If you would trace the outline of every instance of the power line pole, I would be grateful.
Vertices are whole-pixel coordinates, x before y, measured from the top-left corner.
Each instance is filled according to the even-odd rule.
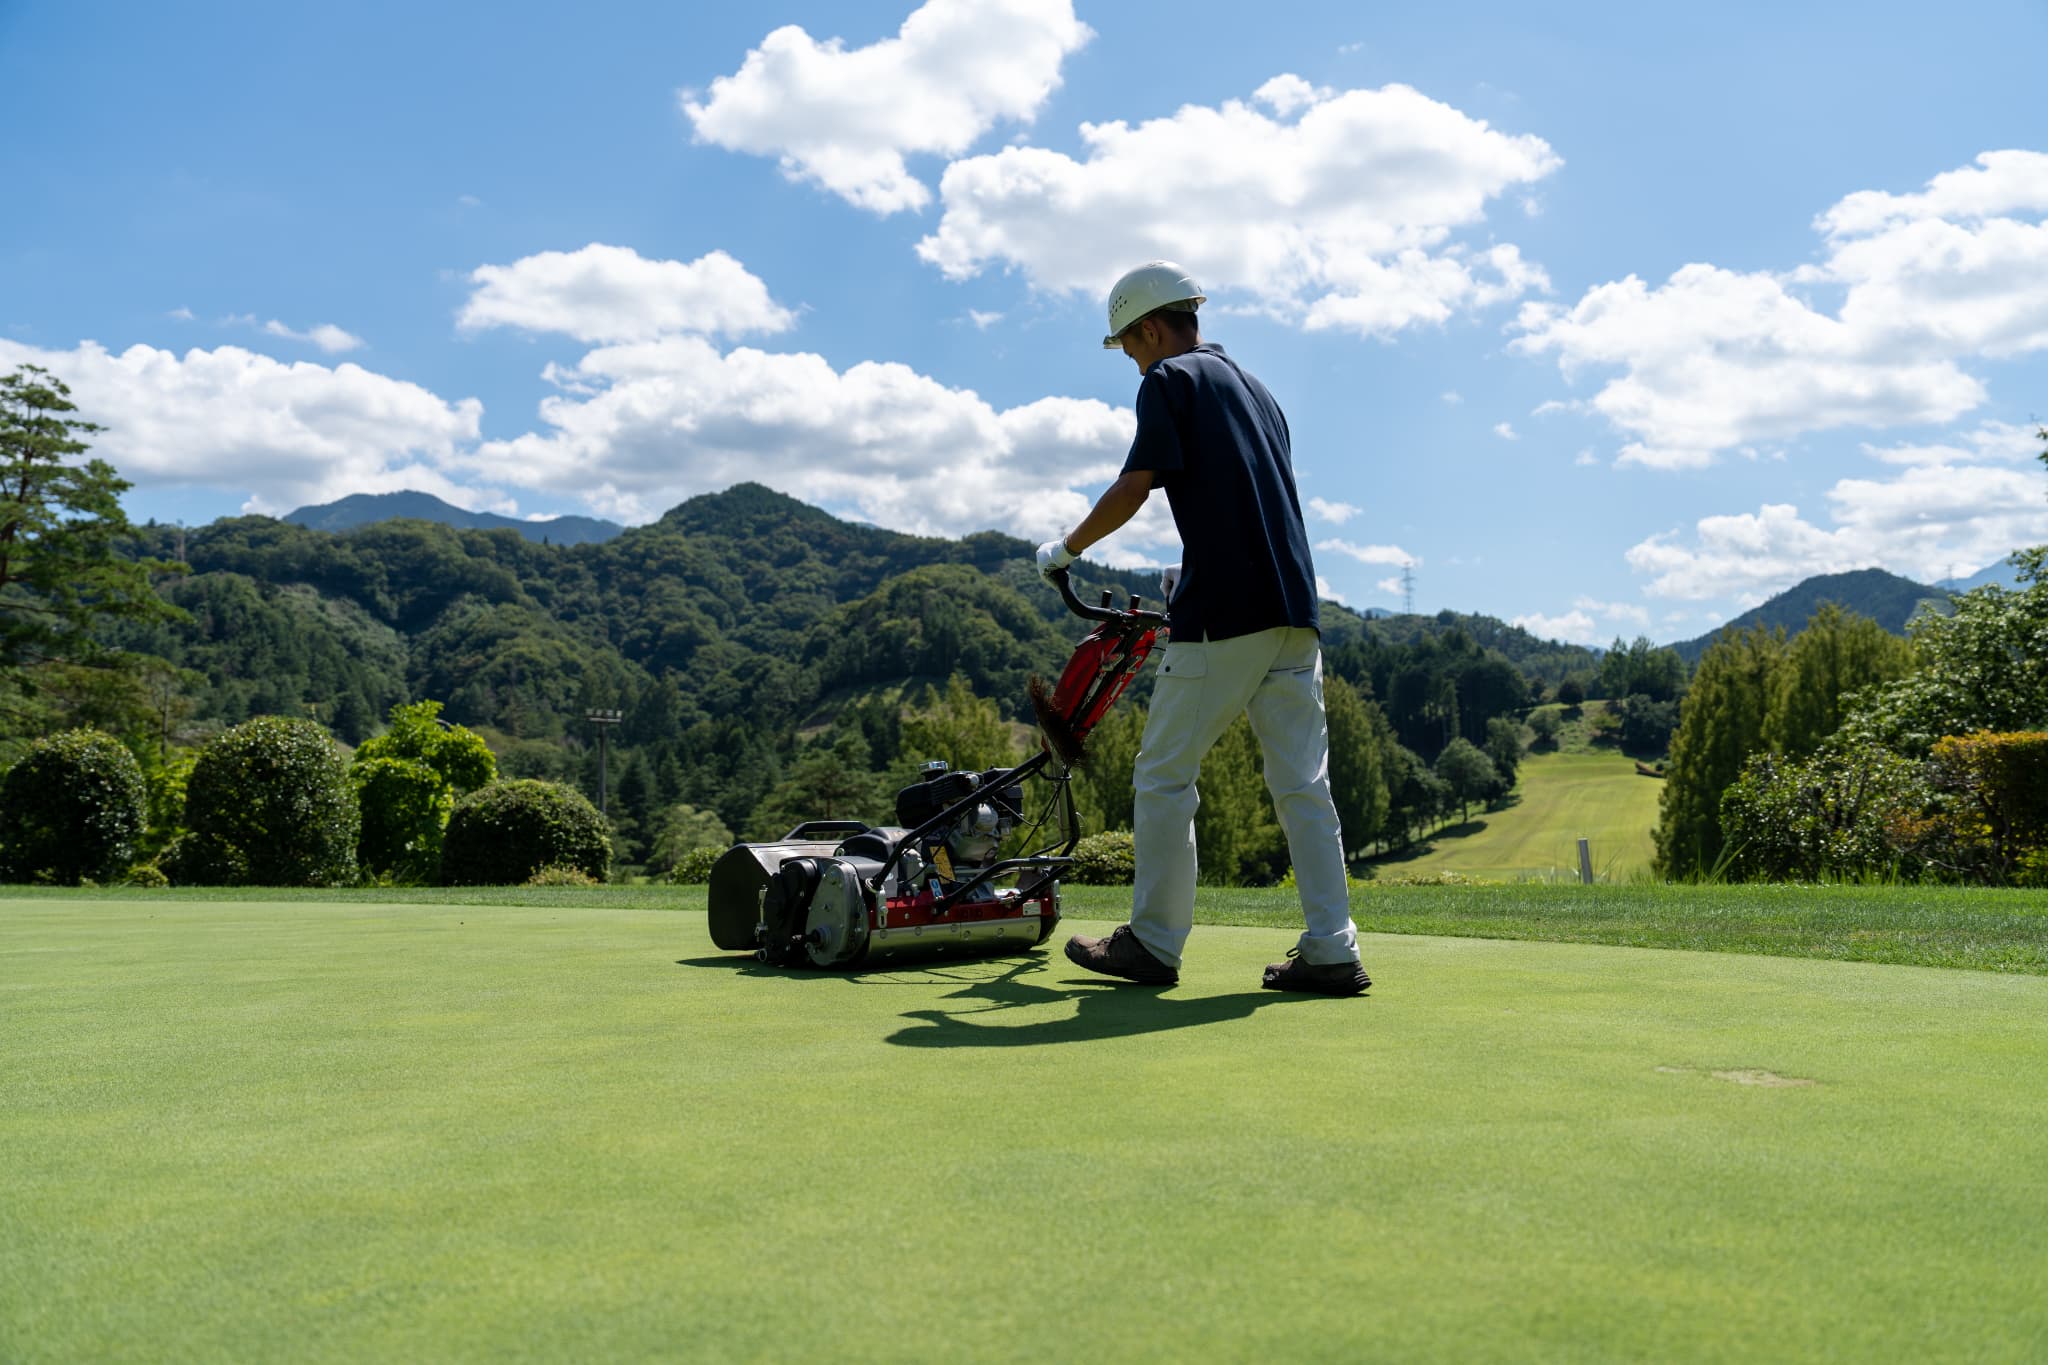
[[[1412,562],[1403,564],[1401,578],[1404,600],[1404,615],[1414,615],[1414,580]]]
[[[597,728],[597,736],[600,753],[599,802],[600,813],[608,815],[607,767],[608,751],[607,742],[610,729],[622,722],[622,711],[615,709],[594,709],[586,712],[586,720]]]

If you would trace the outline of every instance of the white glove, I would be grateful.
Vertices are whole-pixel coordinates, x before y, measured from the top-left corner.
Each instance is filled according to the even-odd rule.
[[[1163,600],[1170,603],[1177,590],[1183,574],[1183,567],[1180,563],[1163,568],[1161,578]]]
[[[1039,546],[1036,556],[1038,571],[1049,583],[1054,573],[1068,567],[1077,557],[1066,545],[1063,539],[1057,539]]]

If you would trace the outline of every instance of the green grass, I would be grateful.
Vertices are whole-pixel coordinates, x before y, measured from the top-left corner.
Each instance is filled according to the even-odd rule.
[[[2029,1359],[2047,1351],[2048,981],[2023,975],[1463,938],[1372,936],[1364,947],[1378,984],[1364,1000],[1302,999],[1256,990],[1257,969],[1291,941],[1282,928],[1199,928],[1181,986],[1164,993],[1091,980],[1055,956],[835,977],[771,973],[710,949],[700,916],[579,902],[399,904],[271,895],[271,900],[33,895],[0,906],[0,1359],[431,1359]],[[1457,919],[1463,900],[1418,889],[1359,907]],[[1213,914],[1280,915],[1265,903],[1210,897]]]
[[[1366,932],[1481,937],[1744,953],[2048,974],[2048,897],[2039,892],[1948,887],[1625,884],[1585,887],[1570,883],[1413,886],[1353,883],[1353,914]],[[250,903],[296,906],[391,905],[554,908],[580,913],[597,909],[703,912],[704,887],[606,886],[594,888],[422,888],[298,891],[271,888],[73,889],[10,887],[5,895],[33,904],[101,903],[157,907]],[[1199,924],[1285,928],[1299,924],[1299,900],[1290,888],[1202,888],[1195,913]],[[1128,916],[1129,888],[1067,886],[1062,895],[1069,915],[1113,919]]]
[[[1561,880],[1578,878],[1577,839],[1587,838],[1596,876],[1611,882],[1647,874],[1654,852],[1651,834],[1657,822],[1662,781],[1636,774],[1633,760],[1608,748],[1526,755],[1520,768],[1514,804],[1497,811],[1474,810],[1470,819],[1425,839],[1418,851],[1376,860],[1367,869],[1376,877],[1423,877],[1447,873],[1492,880]]]
[[[1353,886],[1352,914],[1363,930],[1385,934],[1452,935],[1949,967],[2048,975],[2048,896],[2038,891],[1948,887],[1743,885],[1554,885],[1378,886],[1368,883]],[[1197,916],[1199,923],[1299,927],[1301,913],[1292,890],[1204,888]],[[1129,893],[1088,889],[1067,894],[1078,911],[1127,915]]]

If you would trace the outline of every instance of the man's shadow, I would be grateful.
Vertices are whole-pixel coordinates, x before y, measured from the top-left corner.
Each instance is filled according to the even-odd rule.
[[[1052,976],[1047,958],[1035,955],[1021,959],[984,959],[845,972],[819,973],[771,968],[747,958],[709,957],[682,960],[679,965],[725,968],[741,974],[810,983],[957,985],[940,998],[963,1003],[956,1009],[929,1008],[906,1011],[901,1017],[916,1022],[886,1037],[887,1043],[908,1047],[1029,1047],[1134,1036],[1246,1018],[1260,1008],[1309,999],[1302,995],[1256,990],[1220,996],[1178,997],[1170,989],[1090,976],[1043,982],[1029,978]],[[1055,1007],[1074,1001],[1072,1015],[1017,1024],[976,1022],[977,1016],[1002,1014],[1013,1009]]]

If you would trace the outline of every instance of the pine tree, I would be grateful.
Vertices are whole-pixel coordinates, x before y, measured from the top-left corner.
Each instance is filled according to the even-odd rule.
[[[183,566],[119,557],[114,545],[133,531],[118,499],[131,485],[103,460],[76,461],[90,447],[82,438],[103,428],[66,415],[76,411],[67,386],[39,366],[27,365],[0,379],[0,673],[52,662],[114,663],[92,638],[95,624],[106,619],[177,620],[185,615],[157,597],[149,575]]]
[[[1844,696],[1860,688],[1903,676],[1912,667],[1913,647],[1866,617],[1843,611],[1837,604],[1827,602],[1789,644],[1782,667],[1774,675],[1761,737],[1764,747],[1791,758],[1805,757],[1840,726],[1845,714]]]
[[[1723,631],[1703,654],[1682,707],[1660,802],[1660,823],[1655,834],[1657,870],[1664,876],[1674,878],[1701,875],[1717,867],[1725,850],[1719,812],[1722,793],[1737,778],[1748,755],[1762,745],[1763,727],[1777,670],[1785,654],[1784,631],[1754,627],[1741,632]]]

